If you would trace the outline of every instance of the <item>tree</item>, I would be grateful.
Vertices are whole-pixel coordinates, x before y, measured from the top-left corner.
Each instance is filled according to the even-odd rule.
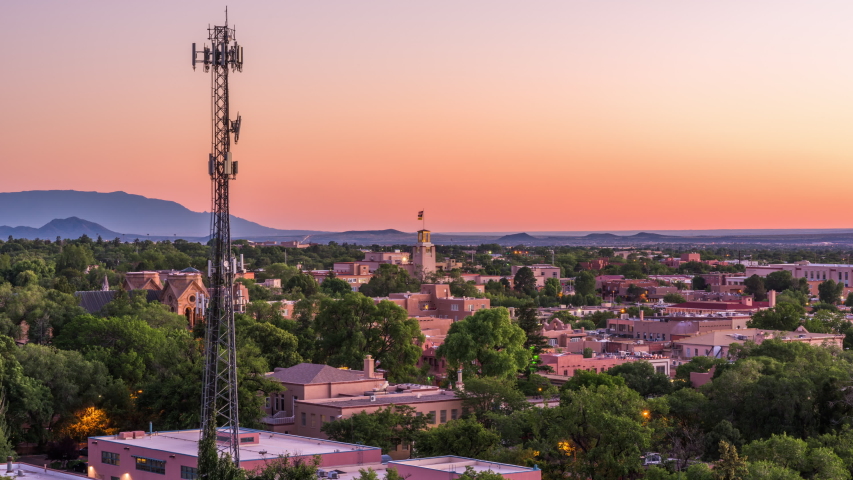
[[[786,270],[782,270],[780,271],[772,272],[767,275],[764,280],[765,288],[768,290],[772,290],[780,292],[790,289],[796,289],[798,286],[798,281],[794,279],[792,273]]]
[[[5,392],[0,389],[0,457],[14,456],[13,446],[10,440],[11,432],[7,420],[7,416],[8,406],[6,402]]]
[[[772,330],[791,331],[797,328],[800,324],[804,311],[802,307],[789,303],[782,303],[773,308],[756,312],[747,324],[749,328],[758,328]]]
[[[444,343],[436,350],[436,355],[446,359],[450,372],[462,368],[467,375],[502,377],[511,377],[528,364],[530,357],[529,349],[523,348],[527,337],[524,331],[512,322],[506,308],[500,307],[482,310],[451,325]]]
[[[542,292],[543,295],[552,297],[556,297],[562,294],[562,286],[559,279],[555,278],[548,278],[545,282]]]
[[[300,272],[289,279],[285,285],[284,290],[292,292],[297,290],[306,296],[311,296],[319,291],[319,286],[313,276]]]
[[[745,287],[744,291],[746,294],[753,295],[756,301],[765,301],[767,298],[766,289],[763,278],[756,274],[747,278],[744,282]]]
[[[330,273],[330,277],[325,279],[320,286],[320,290],[324,293],[332,297],[339,298],[353,291],[351,285],[345,280],[335,277]]]
[[[851,291],[848,295],[844,303],[844,305],[849,307],[853,307],[853,291]]]
[[[331,421],[323,424],[321,429],[330,439],[344,442],[365,444],[381,448],[384,455],[395,448],[396,440],[406,443],[411,443],[417,436],[419,432],[427,428],[428,423],[436,421],[425,416],[417,415],[414,408],[406,405],[391,405],[383,409],[381,408],[372,413],[360,412],[348,418]]]
[[[553,428],[562,434],[563,439],[562,450],[574,459],[572,468],[580,478],[603,479],[613,479],[638,474],[642,468],[640,456],[646,452],[651,440],[651,430],[643,413],[647,411],[647,405],[636,391],[623,386],[603,386],[564,391]]]
[[[456,391],[456,396],[461,399],[463,407],[471,410],[473,414],[479,421],[488,424],[486,413],[508,414],[515,410],[524,408],[528,406],[525,395],[518,390],[515,380],[507,378],[484,377],[480,378],[472,377],[465,382],[464,389]]]
[[[478,458],[499,443],[500,438],[497,433],[489,430],[473,418],[467,418],[454,420],[420,432],[416,435],[414,457],[430,457],[448,455],[472,458]]]
[[[270,323],[252,322],[247,325],[242,325],[237,331],[247,339],[253,342],[260,350],[261,354],[268,364],[270,369],[290,367],[303,361],[297,350],[298,340],[294,335]]]
[[[382,301],[377,304],[371,299],[359,293],[348,293],[341,299],[322,299],[313,327],[319,336],[315,361],[336,366],[344,366],[355,369],[361,368],[365,355],[372,355],[388,373],[388,377],[393,381],[405,381],[416,377],[418,372],[415,366],[422,353],[420,347],[414,342],[422,342],[424,338],[417,320],[410,318],[405,310],[390,301]]]
[[[480,471],[476,471],[472,466],[466,466],[465,471],[462,475],[457,478],[460,480],[500,480],[504,478],[503,476],[490,470]]]
[[[669,303],[676,304],[685,303],[686,301],[685,297],[678,293],[672,292],[673,293],[668,293],[663,297],[664,302]]]
[[[672,391],[672,385],[668,376],[662,373],[657,373],[653,365],[646,361],[634,361],[621,364],[611,368],[606,372],[610,375],[619,376],[625,379],[625,384],[630,388],[636,391],[644,397],[664,395]]]
[[[707,286],[707,282],[702,276],[698,275],[697,275],[693,277],[692,282],[692,288],[695,290],[705,290]]]
[[[561,391],[576,390],[583,388],[596,389],[594,388],[602,385],[610,387],[621,386],[625,386],[625,382],[624,378],[618,376],[614,376],[604,372],[598,373],[585,370],[577,370],[574,375],[567,380],[561,387]]]
[[[479,298],[483,296],[483,293],[476,287],[476,283],[473,281],[465,281],[461,279],[457,279],[450,283],[450,287],[451,295],[458,297],[462,297]]]
[[[609,311],[605,311],[601,310],[594,313],[585,317],[585,319],[594,322],[597,328],[607,328],[607,320],[616,318],[617,317],[615,313]]]
[[[742,480],[748,473],[746,457],[740,457],[735,447],[722,439],[719,443],[719,448],[721,455],[720,459],[717,463],[713,471],[715,480]]]
[[[834,280],[830,279],[822,282],[818,285],[819,298],[821,302],[833,305],[839,304],[844,287],[844,283],[836,283]]]
[[[416,292],[420,290],[420,282],[415,278],[409,275],[407,271],[396,265],[388,264],[381,264],[368,283],[362,285],[359,290],[363,294],[369,297],[386,297],[391,293]]]
[[[516,273],[514,279],[514,290],[529,296],[535,296],[537,291],[537,280],[531,268],[525,266],[519,269]]]
[[[529,368],[525,369],[525,374],[529,376],[532,372],[550,370],[550,367],[543,366],[537,362],[539,355],[544,352],[548,345],[546,337],[542,333],[542,325],[539,321],[536,308],[530,302],[517,309],[517,324],[525,333],[526,338],[524,344],[524,348],[530,350],[532,359],[534,360]]]
[[[595,294],[595,276],[591,272],[586,271],[579,273],[575,280],[575,293],[586,296]]]

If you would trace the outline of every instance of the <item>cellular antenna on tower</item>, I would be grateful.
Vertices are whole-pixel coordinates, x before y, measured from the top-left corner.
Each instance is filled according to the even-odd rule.
[[[225,25],[208,27],[210,46],[206,45],[200,51],[193,43],[192,52],[193,69],[200,63],[206,72],[211,71],[212,132],[211,151],[208,161],[208,172],[212,180],[211,257],[208,264],[209,296],[205,318],[205,351],[201,419],[201,437],[213,435],[221,453],[228,453],[239,467],[239,428],[234,315],[234,282],[236,273],[241,267],[231,248],[229,198],[229,181],[236,178],[238,162],[233,160],[230,148],[232,132],[238,138],[241,119],[229,120],[229,72],[242,71],[243,49],[236,41],[235,29],[228,26],[227,11]]]

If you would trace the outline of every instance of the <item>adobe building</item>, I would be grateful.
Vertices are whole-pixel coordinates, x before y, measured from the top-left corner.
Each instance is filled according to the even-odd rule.
[[[146,433],[142,431],[122,432],[117,435],[90,437],[88,441],[88,478],[134,480],[197,479],[198,455],[200,429],[178,431]],[[327,470],[347,466],[381,465],[381,449],[374,447],[241,428],[239,433],[240,441],[240,467],[250,471],[263,469],[266,465],[287,454],[293,460],[311,461],[315,455],[320,456],[320,467]]]
[[[773,272],[782,271],[789,271],[795,279],[804,278],[808,281],[812,295],[817,295],[818,291],[817,287],[821,282],[831,279],[838,283],[842,283],[844,287],[843,295],[845,296],[852,290],[850,286],[853,275],[853,265],[849,264],[814,264],[807,261],[800,261],[789,264],[772,264],[764,266],[747,266],[744,276],[748,277],[754,275],[758,275],[764,277]]]
[[[325,365],[303,363],[289,368],[278,368],[266,375],[268,379],[279,381],[288,390],[271,395],[266,402],[267,416],[262,419],[265,429],[276,432],[316,438],[328,438],[321,430],[324,424],[362,412],[370,413],[392,405],[405,405],[415,408],[418,415],[430,416],[430,425],[438,425],[460,417],[462,413],[461,400],[456,397],[453,391],[442,390],[433,386],[408,384],[391,385],[380,375],[375,372],[373,360],[367,355],[364,370],[360,371],[335,368]],[[399,441],[390,453],[392,458],[409,458],[410,446]]]
[[[517,480],[541,480],[541,471],[536,467],[532,468],[453,456],[444,456],[406,460],[390,461],[387,468],[394,468],[402,478],[411,480],[430,479],[451,479],[459,478],[469,467],[477,473],[489,471],[498,474],[503,478]]]
[[[665,342],[677,340],[717,330],[745,329],[747,322],[752,318],[748,315],[740,315],[736,316],[712,316],[696,318],[673,317],[673,318],[664,317],[652,319],[638,319],[634,318],[622,319],[608,319],[607,324],[608,330],[619,336],[644,340]]]
[[[536,284],[539,289],[545,286],[545,281],[550,278],[555,278],[559,280],[561,276],[559,267],[548,264],[535,264],[531,265],[515,265],[511,267],[513,278],[519,270],[526,267],[531,269],[536,279]]]
[[[635,354],[631,355],[623,352],[615,354],[597,354],[587,358],[577,353],[553,353],[540,355],[540,359],[543,365],[551,366],[555,373],[544,375],[551,380],[555,377],[562,377],[562,382],[575,375],[576,372],[581,370],[599,373],[605,372],[609,369],[628,362],[639,361],[647,361],[653,365],[657,373],[670,374],[670,360],[666,356],[650,354]]]
[[[480,310],[490,308],[490,299],[486,298],[462,297],[453,297],[450,292],[450,284],[422,284],[420,293],[392,293],[387,297],[377,297],[373,299],[377,303],[384,300],[392,302],[405,309],[411,317],[426,316],[459,320],[471,315]]]
[[[843,344],[844,335],[835,334],[811,333],[801,326],[792,332],[785,332],[754,328],[730,330],[719,330],[673,341],[672,355],[673,367],[688,362],[694,357],[702,356],[727,359],[730,345],[735,343],[742,344],[748,341],[760,344],[765,340],[772,338],[787,342],[800,342],[818,346],[829,346],[841,349]]]

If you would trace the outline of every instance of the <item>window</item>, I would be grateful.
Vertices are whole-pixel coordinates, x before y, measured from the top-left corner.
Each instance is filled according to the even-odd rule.
[[[441,410],[440,413],[440,423],[447,423],[447,410]]]
[[[325,422],[325,415],[322,415],[321,413],[320,417],[320,421],[321,425]]]
[[[110,480],[120,480],[120,478],[118,477],[112,476],[111,475]]]
[[[470,305],[469,306],[469,311],[474,311],[475,307],[475,306],[476,305],[472,304]]]
[[[451,306],[451,310],[454,311],[458,311],[459,309],[459,305],[457,304],[452,304]]]
[[[430,411],[429,414],[430,420],[429,418],[430,423],[435,424],[436,424],[437,417],[436,416],[436,411]]]
[[[265,402],[265,406],[266,408],[270,408],[270,403],[271,405],[270,398],[271,397],[266,397]]]
[[[311,416],[311,426],[313,429],[316,425],[316,414],[312,413]]]
[[[136,470],[145,471],[158,474],[165,475],[165,466],[166,462],[162,460],[151,459],[144,457],[136,457]]]
[[[301,414],[301,424],[302,426],[306,426],[306,413],[304,412],[302,413]]]
[[[198,478],[197,469],[195,468],[185,466],[181,466],[181,478],[184,479],[193,480]]]
[[[118,453],[114,453],[105,451],[102,451],[102,463],[116,466],[120,466],[120,456]]]
[[[665,372],[666,368],[663,366],[656,366],[656,373],[665,374]]]
[[[451,420],[456,420],[458,417],[458,410],[456,409],[452,409],[451,412]]]
[[[241,443],[251,443],[255,441],[256,439],[253,437],[244,437],[240,438],[240,440]]]

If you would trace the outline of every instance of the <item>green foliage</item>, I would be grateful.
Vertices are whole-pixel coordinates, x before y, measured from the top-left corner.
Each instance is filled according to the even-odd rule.
[[[456,390],[456,396],[461,399],[463,407],[470,410],[475,417],[481,422],[488,423],[487,414],[508,414],[515,410],[522,409],[528,407],[525,395],[519,391],[515,380],[508,378],[483,377],[481,378],[473,377],[465,381],[464,390]]]
[[[561,387],[561,391],[565,391],[570,390],[575,391],[584,388],[594,389],[599,386],[606,386],[610,387],[625,386],[625,379],[620,376],[615,376],[604,372],[598,373],[586,370],[577,370],[574,375],[567,380]]]
[[[753,295],[756,301],[765,301],[767,298],[767,290],[764,284],[764,279],[758,275],[753,275],[744,280],[744,287],[745,285],[744,294]]]
[[[394,449],[396,441],[410,443],[417,438],[419,432],[427,428],[429,422],[436,421],[425,416],[416,415],[415,408],[404,405],[392,405],[383,409],[381,408],[372,413],[361,412],[346,418],[324,423],[321,429],[330,439],[350,443],[358,443],[381,448],[384,455]]]
[[[537,280],[531,268],[525,266],[517,271],[514,277],[513,287],[515,291],[522,293],[528,296],[532,296],[536,295],[537,289]]]
[[[303,361],[297,350],[298,339],[292,334],[270,323],[247,321],[237,329],[239,335],[245,336],[246,341],[251,341],[259,348],[261,355],[267,362],[270,369],[290,367]]]
[[[707,287],[707,282],[702,276],[698,275],[697,275],[693,277],[692,282],[692,288],[695,290],[705,290]]]
[[[617,318],[617,315],[612,312],[608,311],[598,311],[583,318],[595,323],[596,328],[606,328],[607,324],[607,320]]]
[[[840,302],[844,287],[844,283],[836,283],[833,279],[829,279],[822,282],[818,285],[819,299],[823,303],[834,305],[838,304]]]
[[[415,278],[409,275],[407,271],[396,265],[386,264],[382,264],[374,273],[374,275],[368,283],[362,285],[359,291],[363,294],[369,297],[386,297],[391,293],[418,292],[420,289],[420,282]]]
[[[418,433],[415,438],[414,456],[421,457],[428,457],[450,455],[472,458],[477,458],[481,456],[499,443],[500,439],[499,435],[493,431],[489,430],[473,418],[455,420]]]
[[[595,276],[591,272],[585,271],[578,274],[574,281],[576,294],[587,296],[595,294]]]
[[[685,303],[686,301],[685,297],[678,293],[672,292],[673,293],[668,293],[663,297],[664,302],[669,303],[676,304]]]
[[[322,299],[313,327],[319,336],[315,361],[335,366],[344,366],[355,369],[362,368],[365,355],[371,354],[388,373],[388,378],[394,381],[404,381],[413,379],[419,374],[415,366],[421,355],[421,349],[415,342],[422,342],[424,338],[417,320],[410,318],[405,310],[390,301],[382,301],[377,304],[371,299],[359,293],[348,293],[341,299]]]
[[[747,324],[748,328],[757,328],[770,330],[789,331],[793,331],[800,325],[802,317],[804,314],[804,309],[798,305],[790,303],[782,303],[773,308],[756,312]]]
[[[347,294],[352,292],[352,287],[348,282],[342,279],[331,276],[324,280],[319,289],[328,296],[336,298],[341,298]]]
[[[464,473],[457,478],[463,480],[499,480],[504,478],[503,476],[490,470],[480,471],[476,471],[472,466],[466,466]]]
[[[292,276],[283,287],[286,291],[293,293],[298,292],[305,296],[309,296],[313,295],[319,291],[319,285],[311,274],[301,273]]]
[[[444,343],[436,350],[436,355],[446,359],[450,371],[455,371],[462,367],[466,375],[501,377],[510,378],[529,363],[530,351],[523,346],[527,338],[524,331],[512,322],[506,309],[500,307],[478,311],[473,315],[452,324]]]
[[[656,396],[664,395],[672,391],[672,384],[669,378],[666,374],[656,372],[654,366],[650,363],[646,361],[635,361],[621,364],[611,368],[607,372],[609,375],[622,377],[628,387],[636,391],[643,397]]]
[[[721,456],[719,460],[716,464],[713,472],[715,480],[742,480],[748,473],[746,459],[739,456],[737,450],[733,445],[721,440],[719,446]]]
[[[558,278],[547,278],[545,282],[544,286],[542,290],[542,295],[552,297],[556,297],[562,293],[562,286]]]

